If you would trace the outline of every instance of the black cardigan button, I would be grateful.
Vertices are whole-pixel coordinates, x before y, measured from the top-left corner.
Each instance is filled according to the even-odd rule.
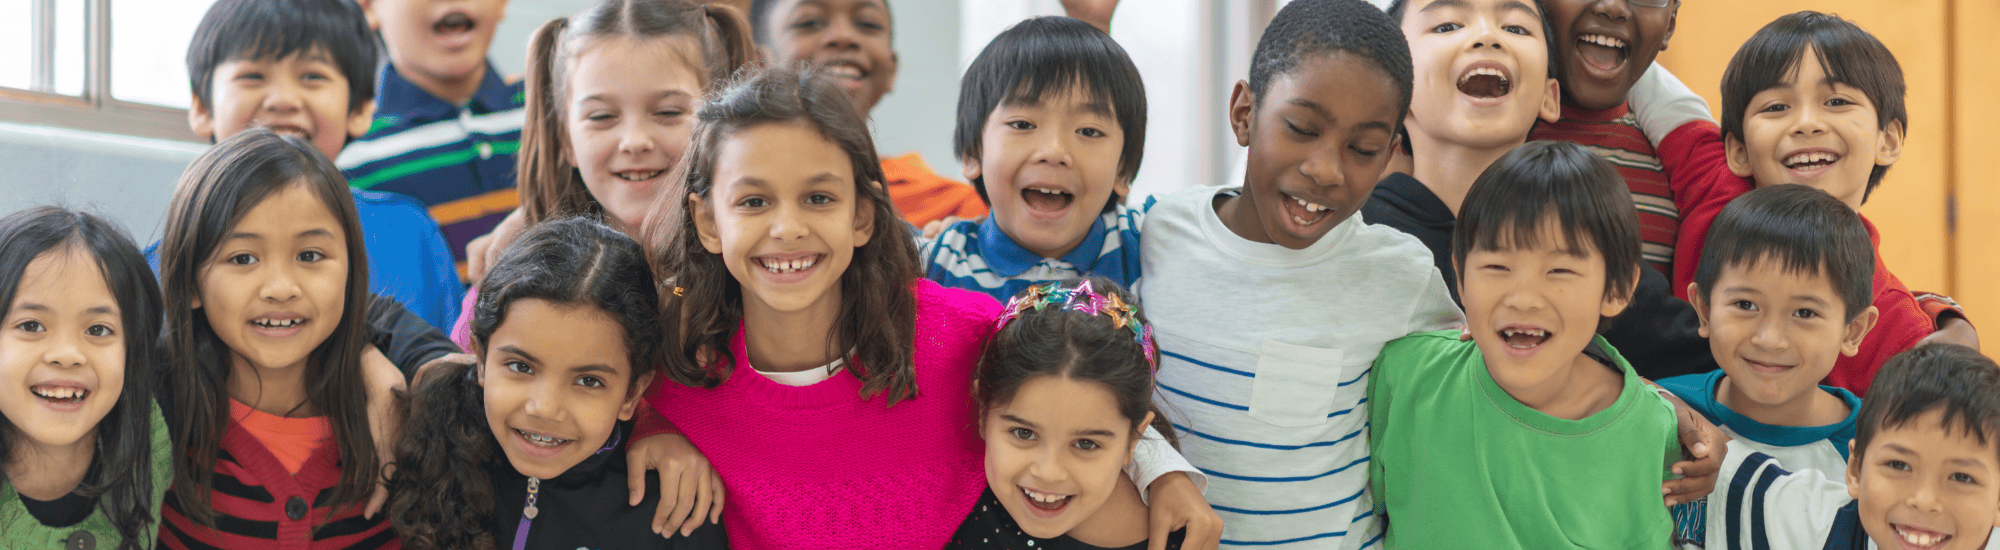
[[[285,507],[285,512],[288,517],[293,520],[303,520],[306,516],[309,509],[308,504],[300,497],[295,496],[288,501]]]

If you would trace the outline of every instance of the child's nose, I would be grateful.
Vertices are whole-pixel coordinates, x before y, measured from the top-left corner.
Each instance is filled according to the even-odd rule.
[[[1068,150],[1068,145],[1062,132],[1044,132],[1035,149],[1032,161],[1038,163],[1045,163],[1066,166],[1073,162]]]
[[[537,382],[529,385],[527,389],[527,398],[523,405],[523,411],[535,418],[550,420],[561,420],[563,410],[555,396],[558,391],[552,383],[541,383]]]
[[[1630,19],[1632,12],[1627,0],[1595,0],[1589,7],[1590,13],[1603,17],[1612,22],[1622,23]]]
[[[1309,156],[1299,167],[1301,174],[1311,179],[1314,184],[1327,187],[1338,186],[1344,184],[1344,178],[1339,168],[1339,157],[1341,146],[1334,144],[1330,144]]]
[[[55,337],[44,353],[43,361],[60,368],[70,368],[80,366],[84,363],[85,359],[78,341],[80,337],[72,331],[64,331]]]
[[[1788,339],[1785,338],[1782,325],[1787,322],[1785,317],[1771,316],[1778,318],[1761,320],[1758,324],[1756,331],[1752,334],[1751,343],[1761,349],[1776,351],[1782,351],[1788,348]]]
[[[855,24],[850,17],[841,16],[833,18],[827,23],[827,28],[823,38],[822,46],[831,49],[839,49],[858,48],[858,35]]]
[[[804,237],[809,233],[808,226],[799,209],[780,203],[770,219],[769,230],[769,235],[773,240],[784,241],[793,240]]]
[[[1060,462],[1059,453],[1060,447],[1052,445],[1044,445],[1035,452],[1033,461],[1030,466],[1030,473],[1038,480],[1054,482],[1067,481],[1067,471]]]
[[[260,287],[260,297],[268,301],[279,302],[285,302],[297,297],[301,291],[294,274],[280,266],[278,269],[273,269]]]

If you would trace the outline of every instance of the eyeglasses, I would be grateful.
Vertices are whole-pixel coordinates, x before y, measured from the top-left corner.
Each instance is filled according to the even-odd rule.
[[[1626,0],[1631,4],[1636,6],[1654,8],[1663,8],[1668,6],[1672,0]]]

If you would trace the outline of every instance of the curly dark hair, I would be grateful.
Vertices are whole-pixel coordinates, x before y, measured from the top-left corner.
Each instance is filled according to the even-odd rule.
[[[866,244],[855,248],[852,263],[841,276],[841,309],[828,337],[828,349],[854,351],[849,371],[863,381],[861,395],[868,396],[887,390],[890,405],[917,394],[912,362],[916,300],[911,286],[921,275],[916,247],[883,185],[884,177],[864,117],[833,78],[815,70],[778,67],[747,72],[705,104],[682,162],[653,206],[643,233],[655,271],[675,292],[663,301],[662,319],[677,324],[667,334],[664,374],[678,383],[699,387],[715,387],[735,362],[729,346],[743,316],[743,291],[720,257],[704,249],[697,231],[690,194],[707,199],[714,187],[718,151],[724,139],[750,128],[772,124],[805,123],[847,153],[859,201],[857,207],[872,210],[872,235]]]
[[[494,489],[485,468],[494,460],[504,460],[484,413],[484,392],[474,376],[479,366],[449,362],[422,376],[403,400],[407,421],[395,451],[395,467],[389,483],[393,495],[386,510],[405,547],[416,549],[490,549],[495,544],[485,521],[494,511]],[[639,382],[650,378],[660,361],[658,295],[642,249],[628,236],[591,219],[572,217],[536,224],[506,251],[478,287],[482,289],[470,322],[477,354],[484,356],[487,342],[515,302],[528,298],[597,309],[620,323],[631,369],[630,393],[641,391]]]

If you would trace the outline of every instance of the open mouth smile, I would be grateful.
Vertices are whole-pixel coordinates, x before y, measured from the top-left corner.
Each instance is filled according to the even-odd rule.
[[[1608,73],[1616,70],[1623,66],[1629,51],[1625,40],[1600,34],[1584,34],[1577,37],[1576,54],[1585,67],[1601,73]]]
[[[1456,86],[1461,93],[1474,98],[1485,99],[1504,97],[1511,92],[1511,78],[1504,68],[1492,63],[1482,63],[1469,68],[1459,76]]]
[[[1549,331],[1538,327],[1519,325],[1513,325],[1501,329],[1498,333],[1508,352],[1518,356],[1532,355],[1538,348],[1552,337],[1553,333]]]

